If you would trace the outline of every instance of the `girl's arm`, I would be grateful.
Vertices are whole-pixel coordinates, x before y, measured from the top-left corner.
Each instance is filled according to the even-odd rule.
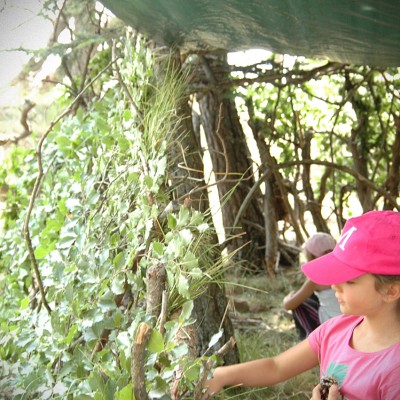
[[[225,386],[237,386],[254,387],[269,386],[284,381],[297,375],[318,365],[318,358],[309,344],[308,340],[304,340],[288,350],[274,357],[261,359],[238,364],[220,367],[215,369],[213,378],[206,382],[207,392],[207,396],[218,392]]]
[[[300,306],[305,300],[311,296],[318,287],[317,285],[308,279],[307,279],[298,291],[289,293],[283,300],[283,307],[287,310],[293,310]]]

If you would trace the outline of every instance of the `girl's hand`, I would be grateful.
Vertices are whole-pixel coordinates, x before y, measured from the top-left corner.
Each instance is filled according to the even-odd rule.
[[[292,299],[295,293],[295,291],[292,291],[288,293],[283,300],[283,303],[285,303]]]
[[[328,397],[326,400],[342,400],[342,397],[340,393],[337,385],[332,385],[329,391]],[[309,400],[324,400],[324,399],[321,398],[320,389],[320,384],[313,389],[312,394],[312,398]]]
[[[221,390],[222,388],[221,384],[219,383],[214,374],[214,377],[211,379],[206,381],[204,387],[208,389],[207,390],[204,394],[203,399],[204,400],[208,399],[209,397],[215,394]]]

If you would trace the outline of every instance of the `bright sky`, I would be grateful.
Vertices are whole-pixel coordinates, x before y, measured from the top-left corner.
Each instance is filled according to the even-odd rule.
[[[21,67],[29,58],[23,51],[11,51],[21,46],[31,49],[38,49],[45,46],[49,38],[52,28],[50,21],[38,16],[41,6],[41,0],[0,0],[0,98],[0,102],[4,104],[11,92],[8,84],[12,79],[18,75]]]

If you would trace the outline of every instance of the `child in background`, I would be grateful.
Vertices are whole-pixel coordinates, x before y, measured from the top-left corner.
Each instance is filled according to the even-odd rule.
[[[343,315],[331,318],[316,329],[304,340],[288,350],[272,358],[265,358],[234,365],[219,367],[215,369],[213,378],[206,382],[206,397],[221,390],[225,386],[237,386],[258,387],[272,385],[289,379],[320,364],[320,378],[330,378],[337,382],[338,389],[345,399],[358,400],[400,400],[400,213],[392,211],[371,211],[359,217],[349,219],[345,225],[341,236],[334,250],[330,253],[304,264],[302,270],[309,279],[321,285],[331,284],[336,293]],[[313,391],[313,398],[317,399],[318,394]]]
[[[297,331],[301,340],[307,337],[314,329],[327,320],[333,317],[341,314],[339,305],[334,292],[329,285],[318,285],[307,278],[299,290],[290,292],[283,300],[283,306],[287,311],[291,310]],[[310,261],[331,252],[334,248],[336,243],[332,236],[323,232],[317,232],[308,239],[304,245],[304,250],[307,261]]]

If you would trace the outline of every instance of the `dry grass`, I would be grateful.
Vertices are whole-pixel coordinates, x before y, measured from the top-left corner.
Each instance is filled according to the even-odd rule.
[[[232,276],[228,277],[227,294],[233,307],[230,316],[234,325],[241,361],[245,361],[263,357],[273,356],[289,348],[298,342],[298,338],[291,315],[280,307],[284,296],[292,289],[299,287],[304,278],[300,272],[292,269],[287,269],[279,272],[274,282],[266,275],[236,277]],[[266,388],[256,389],[228,389],[218,395],[218,399],[284,399],[303,400],[310,399],[312,390],[319,379],[317,367],[314,369],[281,384]]]

